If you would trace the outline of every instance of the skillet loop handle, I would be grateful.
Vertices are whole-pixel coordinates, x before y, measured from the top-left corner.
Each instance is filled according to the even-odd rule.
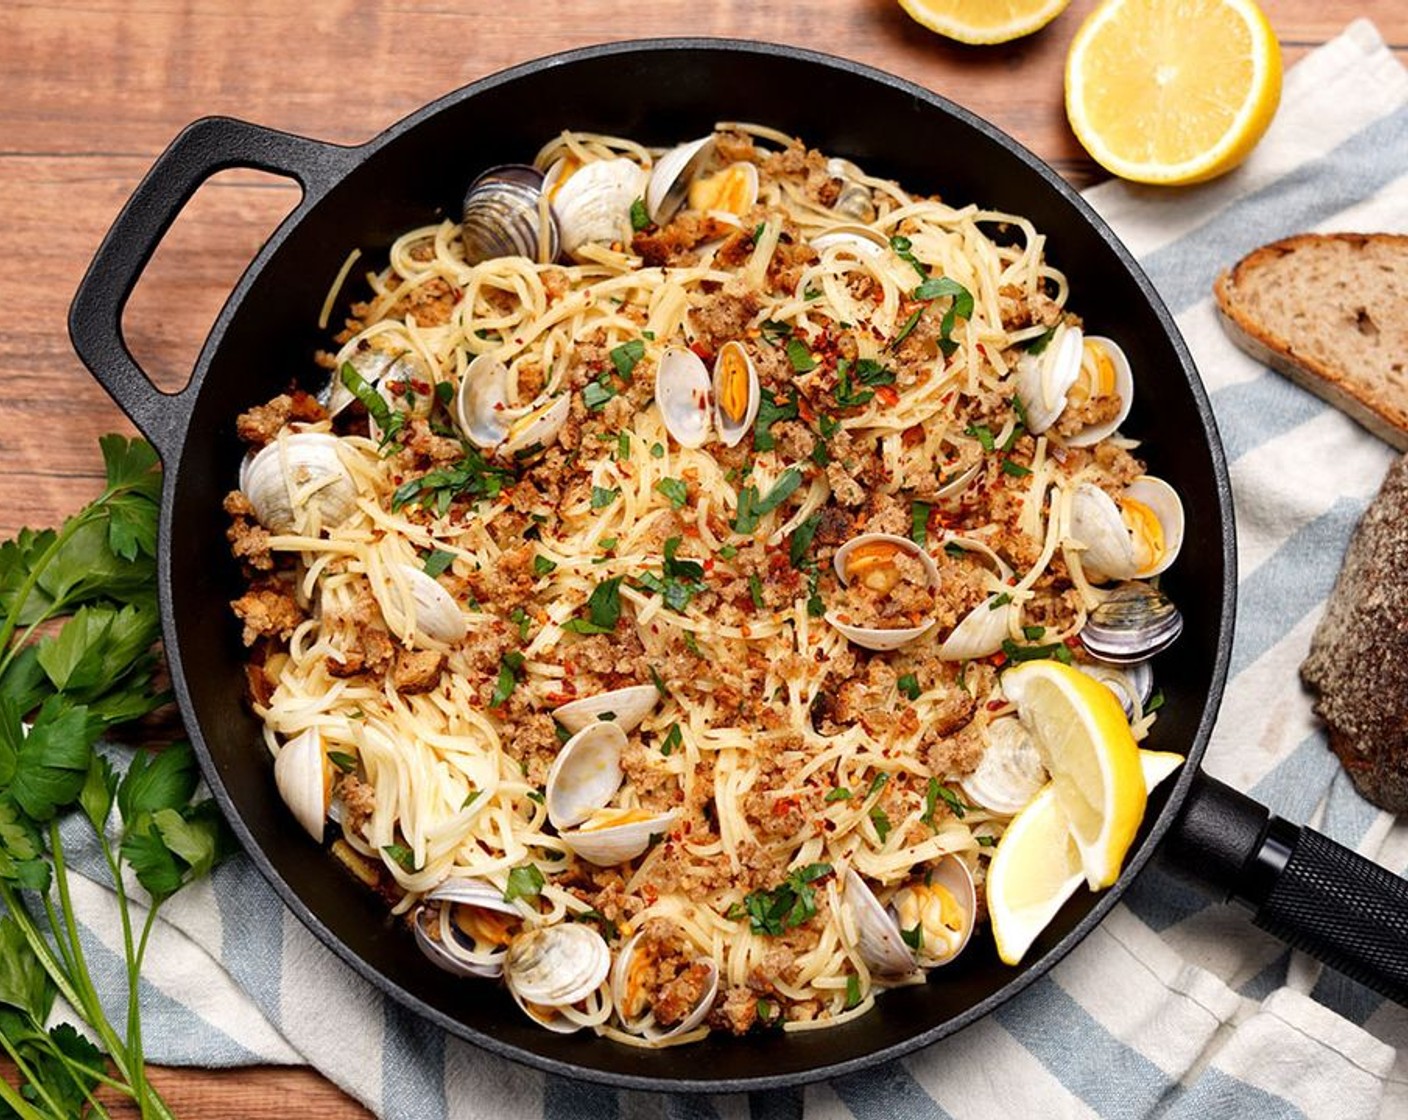
[[[1298,829],[1274,819],[1267,845],[1277,853],[1285,851],[1285,862],[1253,920],[1256,925],[1402,1005],[1408,1005],[1408,881],[1311,829]]]
[[[69,314],[69,335],[81,360],[166,460],[182,444],[196,387],[193,383],[174,395],[159,391],[131,355],[122,332],[122,316],[132,292],[156,248],[179,213],[201,185],[216,173],[236,166],[266,171],[294,179],[303,189],[302,201],[286,221],[294,221],[325,192],[347,168],[351,149],[273,130],[231,118],[213,117],[198,120],[186,127],[157,159],[112,224],[76,292]]]

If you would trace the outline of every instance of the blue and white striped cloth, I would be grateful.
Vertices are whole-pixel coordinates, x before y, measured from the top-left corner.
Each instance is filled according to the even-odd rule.
[[[310,1063],[382,1116],[423,1120],[610,1120],[617,1117],[823,1117],[900,1120],[936,1117],[1327,1118],[1353,1120],[1408,1116],[1408,1013],[1254,930],[1242,912],[1216,905],[1151,869],[1104,924],[1050,974],[989,1018],[911,1057],[867,1073],[790,1092],[692,1098],[621,1092],[543,1074],[488,1055],[421,1022],[377,993],[308,934],[242,857],[170,904],[148,952],[144,1037],[152,1060],[178,1064]],[[1217,324],[1210,291],[1216,273],[1262,242],[1307,229],[1408,231],[1408,75],[1362,20],[1289,71],[1275,125],[1245,166],[1212,184],[1172,192],[1109,182],[1087,196],[1137,254],[1177,317],[1207,383],[1230,461],[1237,513],[1240,595],[1231,677],[1206,768],[1292,820],[1308,822],[1400,873],[1408,867],[1408,829],[1358,798],[1330,752],[1296,676],[1352,529],[1391,461],[1392,451],[1345,417],[1232,348]],[[120,939],[109,892],[82,879],[75,890],[100,986],[121,992]]]

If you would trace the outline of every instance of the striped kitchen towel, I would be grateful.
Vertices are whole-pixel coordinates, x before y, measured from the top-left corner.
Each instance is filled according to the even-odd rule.
[[[1256,932],[1242,912],[1214,904],[1155,869],[1146,872],[1107,921],[1053,971],[989,1018],[901,1062],[806,1089],[739,1096],[679,1097],[623,1092],[549,1076],[491,1056],[424,1024],[385,999],[318,943],[283,907],[246,860],[237,858],[169,905],[147,956],[145,1038],[152,1060],[178,1064],[311,1063],[383,1117],[445,1118],[786,1117],[802,1115],[915,1120],[922,1117],[1321,1118],[1352,1120],[1408,1116],[1408,1013]],[[1344,416],[1233,348],[1217,325],[1210,292],[1215,273],[1261,242],[1307,229],[1408,231],[1408,75],[1362,20],[1290,70],[1274,127],[1245,166],[1211,184],[1175,191],[1108,183],[1087,196],[1136,253],[1177,317],[1207,384],[1230,461],[1239,535],[1239,607],[1230,679],[1206,768],[1292,820],[1308,822],[1396,871],[1408,870],[1408,829],[1361,800],[1341,773],[1296,676],[1353,527],[1390,463],[1392,451]],[[120,937],[108,892],[84,880],[76,900],[104,990],[121,992]]]

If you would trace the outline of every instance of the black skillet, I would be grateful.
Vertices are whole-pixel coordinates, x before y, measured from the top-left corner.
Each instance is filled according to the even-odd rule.
[[[1289,824],[1199,771],[1227,671],[1234,610],[1234,540],[1228,476],[1206,395],[1170,314],[1128,252],[1064,180],[999,130],[927,90],[854,63],[788,47],[715,40],[660,40],[593,47],[539,60],[481,80],[426,107],[363,146],[348,149],[220,117],[195,121],[163,153],[115,221],[74,298],[69,329],[81,359],[161,453],[165,468],[159,580],[166,649],[180,707],[209,783],[250,856],[290,908],[330,947],[379,988],[444,1028],[497,1053],[559,1073],[643,1089],[728,1091],[786,1085],[852,1072],[922,1047],[995,1009],[1049,969],[1099,922],[1160,845],[1221,895],[1247,901],[1260,924],[1401,1001],[1408,997],[1408,884],[1316,834]],[[221,497],[234,486],[242,449],[233,431],[236,413],[311,375],[310,354],[325,342],[315,323],[332,279],[354,246],[373,267],[400,231],[455,213],[466,185],[485,166],[524,161],[561,128],[590,129],[668,146],[729,119],[764,122],[920,191],[1027,216],[1048,237],[1047,255],[1071,280],[1071,302],[1095,331],[1118,338],[1136,371],[1137,395],[1126,430],[1143,440],[1150,470],[1174,484],[1186,505],[1188,530],[1181,556],[1163,584],[1187,617],[1184,635],[1154,666],[1167,700],[1147,745],[1188,756],[1178,776],[1155,794],[1121,880],[1110,891],[1073,898],[1016,969],[1003,966],[984,937],[928,984],[885,994],[871,1014],[837,1029],[739,1040],[719,1035],[681,1050],[643,1051],[585,1035],[559,1036],[531,1026],[497,986],[449,978],[424,960],[378,898],[339,872],[297,826],[274,794],[270,761],[243,698],[242,650],[228,602],[239,593],[239,574],[227,550]],[[156,390],[125,347],[120,319],[131,290],[170,223],[203,181],[229,167],[251,167],[288,176],[301,184],[304,198],[261,249],[214,324],[187,388],[171,396]]]

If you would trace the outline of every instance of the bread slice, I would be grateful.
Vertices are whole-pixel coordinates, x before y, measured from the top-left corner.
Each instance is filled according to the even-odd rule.
[[[1254,250],[1216,280],[1214,290],[1225,330],[1240,347],[1338,408],[1395,447],[1408,451],[1408,235],[1335,233],[1296,235]]]

